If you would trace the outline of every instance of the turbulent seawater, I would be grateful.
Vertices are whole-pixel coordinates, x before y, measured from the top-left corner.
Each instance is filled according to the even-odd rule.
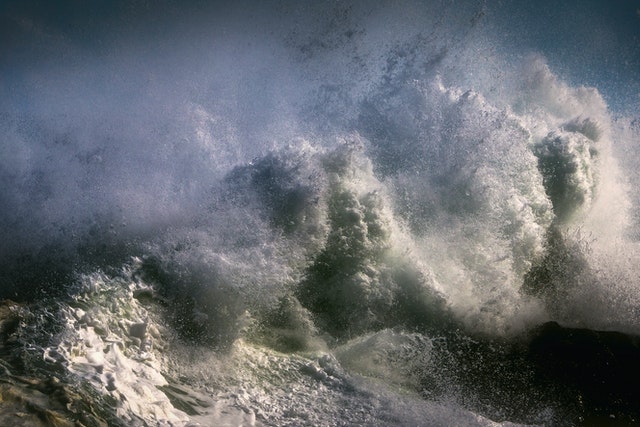
[[[527,6],[514,1],[244,2],[50,2],[29,0],[0,2],[0,299],[0,424],[4,426],[397,426],[628,425],[640,421],[640,269],[640,193],[640,2],[535,2]]]

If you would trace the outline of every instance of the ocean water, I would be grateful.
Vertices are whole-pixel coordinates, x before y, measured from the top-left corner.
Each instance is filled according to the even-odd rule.
[[[0,424],[8,426],[404,426],[631,425],[640,419],[635,390],[640,379],[640,218],[637,213],[640,200],[640,3],[634,0],[545,2],[488,1],[190,2],[51,2],[30,0],[0,2]]]

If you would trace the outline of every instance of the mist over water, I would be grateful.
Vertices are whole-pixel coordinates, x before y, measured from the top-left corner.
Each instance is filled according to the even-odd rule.
[[[114,2],[91,4],[5,1],[0,12],[0,296],[21,301],[56,325],[49,338],[26,338],[77,385],[121,402],[114,411],[131,425],[209,425],[212,421],[265,425],[406,425],[428,419],[433,424],[491,425],[489,420],[564,425],[581,416],[619,411],[560,378],[539,381],[536,365],[520,349],[539,326],[551,321],[566,327],[639,335],[638,232],[639,50],[640,4],[631,0],[605,8],[602,1],[521,6],[515,2],[406,1],[400,2]],[[296,413],[288,398],[319,409]],[[148,399],[163,403],[152,410],[144,407]]]

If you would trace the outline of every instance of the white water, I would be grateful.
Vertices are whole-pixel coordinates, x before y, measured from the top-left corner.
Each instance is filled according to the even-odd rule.
[[[509,425],[496,423],[462,408],[454,401],[436,403],[423,400],[416,392],[419,384],[411,377],[421,370],[429,369],[430,338],[420,335],[385,330],[357,338],[334,349],[293,354],[280,353],[241,339],[236,341],[227,353],[221,354],[199,346],[186,346],[162,324],[161,310],[152,296],[154,290],[135,277],[135,268],[113,279],[98,275],[85,278],[82,289],[67,308],[60,310],[67,328],[57,338],[60,344],[45,351],[45,361],[64,365],[69,372],[94,386],[98,392],[110,397],[119,418],[127,425],[191,426],[262,425],[383,425],[448,425],[452,424],[488,426]]]
[[[0,105],[0,194],[1,214],[0,276],[3,296],[46,301],[50,293],[60,327],[44,346],[44,360],[68,371],[69,381],[86,382],[109,401],[126,425],[494,425],[517,413],[520,421],[541,424],[558,423],[558,408],[537,395],[527,407],[514,410],[502,401],[486,402],[465,385],[462,359],[475,354],[454,354],[453,333],[467,343],[514,340],[548,320],[575,327],[640,334],[637,226],[638,113],[630,102],[612,112],[607,103],[625,86],[603,81],[606,93],[575,81],[580,62],[563,64],[554,52],[546,59],[543,40],[530,39],[534,48],[525,50],[500,35],[511,27],[495,4],[408,1],[399,3],[277,4],[195,7],[164,4],[154,12],[139,5],[105,12],[105,25],[88,26],[100,12],[79,6],[78,14],[40,14],[17,6],[3,10],[3,23],[30,49],[20,57],[20,43],[8,41]],[[85,41],[64,23],[76,23],[91,36]],[[502,385],[490,381],[477,387],[503,394]],[[626,88],[638,89],[633,78]]]

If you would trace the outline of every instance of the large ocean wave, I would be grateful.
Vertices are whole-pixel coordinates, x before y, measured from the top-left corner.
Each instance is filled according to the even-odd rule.
[[[117,2],[108,11],[80,5],[8,4],[2,8],[3,52],[0,110],[0,264],[2,392],[10,403],[0,416],[7,425],[20,425],[16,417],[49,425],[302,425],[564,425],[617,420],[634,423],[640,411],[633,397],[633,383],[640,373],[628,358],[638,354],[640,291],[638,286],[637,147],[640,131],[634,102],[609,101],[624,88],[638,92],[637,74],[620,86],[604,81],[603,89],[579,84],[572,54],[564,64],[552,48],[548,58],[534,27],[527,29],[533,49],[509,42],[501,31],[513,31],[504,14],[531,13],[510,4],[433,2],[347,3],[176,4],[166,1],[155,7]],[[638,60],[637,49],[623,45],[619,52],[626,64]],[[600,8],[592,4],[578,14],[597,13]]]

